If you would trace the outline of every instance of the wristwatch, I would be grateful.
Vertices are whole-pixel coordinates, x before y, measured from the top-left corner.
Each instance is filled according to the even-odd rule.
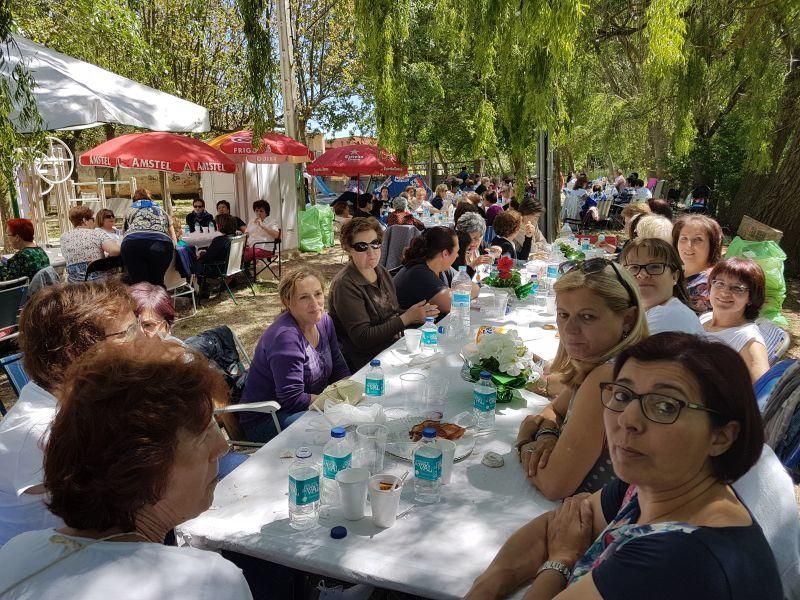
[[[547,560],[541,565],[536,574],[537,577],[541,573],[546,570],[554,570],[560,573],[564,578],[566,584],[571,577],[572,571],[565,563],[558,561]]]

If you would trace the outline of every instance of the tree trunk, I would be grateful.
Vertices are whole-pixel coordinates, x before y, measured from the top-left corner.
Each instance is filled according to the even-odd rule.
[[[794,275],[800,272],[800,215],[796,199],[800,197],[800,122],[795,127],[787,152],[778,170],[771,179],[771,183],[764,193],[751,195],[749,204],[752,208],[752,217],[785,233],[780,244],[787,255],[786,273]]]
[[[7,223],[9,219],[13,218],[11,211],[11,206],[10,185],[13,185],[13,182],[8,181],[4,173],[0,172],[0,220],[3,224]],[[15,249],[6,235],[3,235],[3,254],[15,253]]]

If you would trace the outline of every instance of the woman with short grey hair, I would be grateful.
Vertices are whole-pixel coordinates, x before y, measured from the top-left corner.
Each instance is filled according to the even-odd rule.
[[[482,216],[475,212],[466,212],[460,216],[456,224],[456,229],[459,239],[459,256],[453,265],[456,269],[461,266],[466,266],[469,274],[473,276],[477,267],[482,264],[491,264],[494,256],[486,253],[486,248],[483,239],[486,229],[486,223]]]
[[[425,226],[408,211],[408,199],[403,194],[393,199],[392,204],[395,212],[390,213],[387,220],[387,226],[400,225],[412,225],[421,231],[425,231]]]

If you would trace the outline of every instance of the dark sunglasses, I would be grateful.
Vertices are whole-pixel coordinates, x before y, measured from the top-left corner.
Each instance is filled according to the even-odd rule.
[[[606,267],[610,266],[614,272],[618,280],[628,293],[629,299],[632,306],[637,305],[636,299],[636,295],[630,286],[621,275],[618,265],[614,262],[604,258],[594,258],[589,260],[579,261],[566,261],[559,265],[559,274],[565,274],[578,269],[587,275],[602,272]]]
[[[357,242],[352,245],[352,249],[359,253],[366,252],[370,248],[374,250],[378,250],[381,249],[382,244],[377,238],[371,242]]]

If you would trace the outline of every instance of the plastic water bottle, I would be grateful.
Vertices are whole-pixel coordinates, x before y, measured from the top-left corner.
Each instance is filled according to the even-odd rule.
[[[189,225],[184,225],[183,229],[183,233],[184,235],[188,235],[190,233],[190,229]]]
[[[538,291],[539,287],[539,282],[537,274],[530,274],[531,289],[529,295],[534,297]]]
[[[423,204],[423,219],[425,220],[429,220],[431,216],[430,210],[427,205]]]
[[[430,355],[435,353],[438,345],[438,329],[434,322],[434,317],[426,317],[425,323],[421,329],[422,333],[421,344],[422,353]]]
[[[288,476],[289,487],[288,491],[290,524],[294,529],[303,530],[316,526],[319,517],[320,501],[320,472],[316,464],[311,460],[312,454],[308,447],[302,447],[297,449],[294,460],[289,469]]]
[[[216,231],[215,223],[212,219],[209,223],[209,232],[213,232]]]
[[[436,444],[436,430],[432,428],[424,428],[422,438],[413,449],[413,457],[415,481],[414,482],[415,502],[426,503],[437,503],[440,499],[440,492],[442,468],[442,451]]]
[[[481,371],[479,381],[474,385],[473,392],[473,403],[474,413],[478,428],[482,430],[487,429],[491,429],[494,425],[495,419],[496,397],[496,388],[491,379],[491,374],[486,371]]]
[[[567,238],[568,238],[573,235],[571,228],[568,223],[564,223],[560,231],[560,237]]]
[[[370,367],[366,375],[365,394],[371,398],[380,398],[384,396],[385,382],[384,373],[381,367],[380,360],[374,359],[370,361]]]
[[[351,467],[352,459],[352,446],[347,439],[344,427],[333,427],[331,431],[331,438],[323,448],[322,489],[322,503],[326,505],[339,504],[339,493],[338,484],[335,479],[338,472]]]
[[[581,241],[581,250],[585,253],[589,252],[589,251],[591,247],[590,239],[588,237],[584,237]]]
[[[465,266],[460,266],[458,274],[453,279],[451,285],[451,294],[450,329],[452,337],[457,340],[465,340],[469,336],[470,328],[470,306],[472,286],[472,282],[468,274]]]
[[[605,241],[605,235],[601,233],[602,234],[599,234],[597,238],[596,245],[597,248],[602,250],[603,253],[605,253],[605,249],[604,247],[606,242]]]

